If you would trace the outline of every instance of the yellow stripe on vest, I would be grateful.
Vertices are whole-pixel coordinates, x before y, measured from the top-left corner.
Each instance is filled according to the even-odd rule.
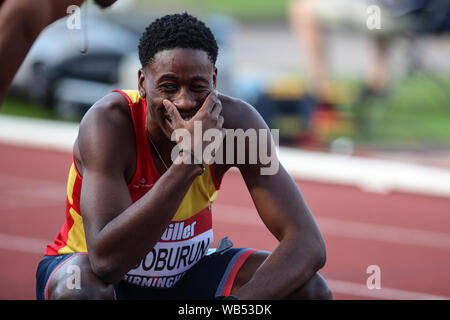
[[[87,248],[86,244],[85,235],[82,218],[72,207],[69,211],[71,216],[74,221],[74,223],[68,233],[68,237],[67,241],[66,246],[58,250],[58,254],[67,254],[75,252],[87,252]]]
[[[131,100],[133,104],[134,103],[138,102],[141,98],[141,97],[138,90],[121,90],[126,93]]]

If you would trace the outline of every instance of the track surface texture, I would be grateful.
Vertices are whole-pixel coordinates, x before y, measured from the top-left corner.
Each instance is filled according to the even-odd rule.
[[[324,236],[327,247],[327,264],[320,272],[327,279],[336,299],[450,299],[450,280],[448,274],[450,267],[450,198],[393,192],[389,193],[371,193],[356,187],[295,179],[313,214]],[[35,299],[35,274],[37,265],[43,255],[46,243],[51,242],[60,228],[64,220],[66,178],[72,158],[71,153],[38,148],[14,146],[0,143],[0,262],[0,299]],[[236,247],[250,247],[272,251],[278,243],[260,220],[240,174],[233,170],[225,176],[217,199],[213,207],[213,223],[215,231],[215,243],[224,236],[229,236]],[[380,266],[381,273],[381,289],[368,289],[366,284],[369,276],[366,269],[372,265]]]

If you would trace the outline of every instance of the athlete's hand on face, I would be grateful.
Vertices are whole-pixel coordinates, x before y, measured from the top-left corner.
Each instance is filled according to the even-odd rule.
[[[218,97],[218,93],[215,89],[207,97],[201,107],[193,117],[187,121],[182,118],[176,106],[170,101],[166,99],[162,100],[170,119],[166,119],[166,123],[175,135],[176,141],[180,149],[191,151],[193,153],[197,150],[201,150],[202,162],[209,164],[213,162],[213,155],[204,154],[203,150],[212,142],[203,140],[203,134],[209,129],[216,129],[222,140],[226,130],[222,128],[225,119],[220,114],[222,110],[222,105],[220,100]],[[197,122],[197,126],[201,123],[201,136],[195,135],[197,133],[194,129],[195,122]],[[185,139],[184,137],[188,132],[190,139]]]

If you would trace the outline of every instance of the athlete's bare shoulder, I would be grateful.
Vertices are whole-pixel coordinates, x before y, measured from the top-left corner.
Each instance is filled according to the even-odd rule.
[[[117,92],[112,92],[95,103],[84,116],[80,124],[78,136],[74,146],[74,155],[77,167],[81,175],[83,170],[87,166],[103,166],[106,170],[114,169],[128,171],[135,161],[135,141],[133,125],[131,113],[128,102],[123,95]]]
[[[254,107],[248,103],[240,99],[229,96],[223,94],[219,94],[219,98],[222,104],[222,110],[221,114],[224,118],[224,123],[223,128],[236,130],[241,129],[245,131],[249,129],[259,130],[260,129],[268,129],[267,125],[263,119]],[[233,164],[216,164],[214,166],[216,177],[220,180],[223,176],[231,167],[236,166]],[[229,136],[226,137],[228,138],[223,140],[223,150],[224,160],[226,157],[227,143]],[[235,142],[234,149],[237,145]],[[246,153],[249,149],[247,146]],[[234,154],[237,154],[236,149]],[[237,161],[233,162],[237,164]],[[234,135],[235,139],[236,135]]]
[[[257,129],[266,127],[265,121],[263,119],[253,106],[243,100],[222,94],[219,94],[219,98],[222,103],[222,112],[221,114],[224,118],[224,123],[223,127],[227,129],[241,129],[245,130],[250,128]]]

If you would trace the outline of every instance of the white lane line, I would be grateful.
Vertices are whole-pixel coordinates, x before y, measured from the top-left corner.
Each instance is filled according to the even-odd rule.
[[[28,237],[0,233],[0,249],[13,251],[17,251],[26,253],[39,254],[44,254],[47,244],[52,243],[52,241],[48,241],[40,239]]]
[[[386,193],[393,191],[400,191],[418,194],[425,194],[446,197],[450,197],[450,170],[414,164],[405,163],[380,159],[374,159],[300,150],[288,148],[280,148],[279,156],[281,162],[285,167],[289,173],[298,178],[306,179],[328,183],[333,183],[357,186],[369,192]]]
[[[30,184],[34,185],[38,184],[40,186],[47,186],[58,187],[65,186],[65,184],[58,181],[48,180],[44,178],[26,177],[19,176],[6,174],[4,173],[0,173],[0,186],[4,184],[5,185],[10,186],[12,183],[21,187],[24,185],[28,185]]]
[[[391,299],[414,300],[419,300],[430,299],[435,300],[450,299],[449,297],[435,295],[411,291],[388,288],[375,289],[371,290],[365,286],[360,284],[339,280],[327,279],[327,281],[332,291],[332,292],[346,294],[361,297],[375,299]],[[28,237],[0,233],[0,249],[11,251],[15,251],[34,254],[44,254],[47,243],[48,245],[51,241]]]
[[[0,174],[0,212],[10,209],[46,207],[53,206],[60,204],[65,205],[66,187],[63,183],[37,178],[28,178],[4,174]]]
[[[15,198],[10,198],[12,197],[6,198],[4,195],[0,195],[0,215],[6,214],[7,215],[12,213],[7,210],[18,210],[22,209],[27,210],[33,210],[35,213],[37,210],[41,210],[41,208],[58,207],[62,207],[65,205],[60,201],[55,201],[49,202],[50,199],[26,199],[26,201],[23,199],[18,200]]]
[[[411,245],[416,246],[421,246],[444,249],[450,249],[450,234],[441,232],[427,231],[417,229],[398,227],[383,225],[364,223],[327,218],[318,218],[317,221],[321,230],[326,234],[353,238],[371,240]]]
[[[359,284],[351,282],[330,279],[326,279],[327,282],[330,288],[333,293],[338,293],[345,294],[367,298],[373,299],[392,300],[450,300],[450,297],[436,295],[425,293],[389,288],[372,289],[368,289],[366,285]]]
[[[450,249],[450,234],[441,232],[427,231],[416,229],[373,224],[328,218],[315,218],[322,233],[332,235],[359,239],[380,241],[390,243],[397,243],[418,246],[422,246],[434,248]],[[215,220],[240,224],[259,226],[264,226],[255,209],[251,209],[247,207],[231,205],[218,204],[214,204],[213,211],[218,210],[225,213],[213,215]]]
[[[31,187],[30,186],[19,188],[20,187],[3,188],[0,185],[0,198],[4,198],[11,203],[15,202],[21,206],[21,202],[32,200],[44,203],[45,201],[60,202],[65,202],[66,193],[64,188],[58,187],[35,186]],[[0,201],[0,209],[4,209],[4,203]]]
[[[61,121],[57,121],[37,119],[32,119],[14,116],[2,115],[0,118],[0,140],[10,144],[44,148],[49,149],[67,151],[71,151],[78,132],[79,124],[65,123]]]

